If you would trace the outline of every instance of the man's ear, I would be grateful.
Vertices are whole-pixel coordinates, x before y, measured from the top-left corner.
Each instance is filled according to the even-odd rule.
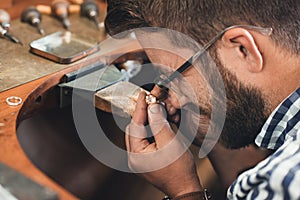
[[[256,73],[259,72],[263,69],[263,58],[261,53],[253,37],[250,32],[245,29],[241,28],[235,28],[229,30],[225,32],[222,38],[223,45],[228,49],[234,50],[233,52],[237,53],[238,58],[244,62],[246,67],[250,72]]]

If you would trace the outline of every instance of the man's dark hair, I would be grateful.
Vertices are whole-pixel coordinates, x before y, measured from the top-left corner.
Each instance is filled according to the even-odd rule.
[[[243,24],[253,25],[263,27],[269,27],[273,28],[273,33],[271,37],[277,44],[291,52],[296,54],[300,54],[300,0],[266,0],[262,1],[258,0],[108,0],[107,16],[105,22],[108,33],[112,35],[131,29],[151,26],[167,28],[181,32],[191,37],[202,45],[206,43],[223,29],[232,25]]]

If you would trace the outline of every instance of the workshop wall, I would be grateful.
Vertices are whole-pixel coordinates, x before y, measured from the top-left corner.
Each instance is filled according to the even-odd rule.
[[[0,9],[10,8],[12,6],[13,0],[2,0],[0,4]]]

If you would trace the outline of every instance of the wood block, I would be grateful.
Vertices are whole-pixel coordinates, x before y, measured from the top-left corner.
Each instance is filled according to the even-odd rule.
[[[128,115],[132,116],[133,112],[134,112],[138,96],[141,91],[145,91],[148,95],[150,93],[149,92],[134,84],[129,82],[124,82],[122,81],[98,91],[95,95],[94,104],[95,102],[95,107],[99,109],[107,112],[111,112],[120,116],[128,116]]]

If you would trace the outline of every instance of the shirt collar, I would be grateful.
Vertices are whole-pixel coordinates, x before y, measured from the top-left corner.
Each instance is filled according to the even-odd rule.
[[[256,138],[255,142],[258,146],[276,150],[288,139],[291,138],[294,140],[299,139],[296,134],[300,131],[300,88],[299,88],[294,92],[279,105],[272,113],[267,120],[263,127],[261,131]]]

